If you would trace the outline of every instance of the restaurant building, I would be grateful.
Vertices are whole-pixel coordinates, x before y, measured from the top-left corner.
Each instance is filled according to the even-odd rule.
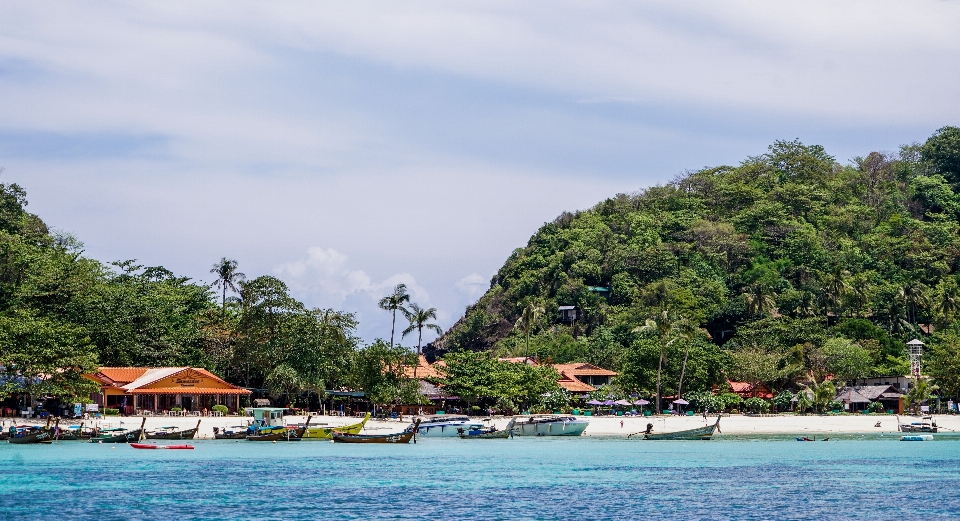
[[[210,411],[214,405],[224,405],[232,412],[236,412],[240,406],[240,397],[250,395],[251,391],[232,385],[203,368],[179,367],[100,367],[96,373],[83,375],[88,379],[100,384],[100,392],[92,395],[91,399],[102,407],[120,409],[123,414],[136,414],[142,411],[162,413],[179,406],[183,411]]]

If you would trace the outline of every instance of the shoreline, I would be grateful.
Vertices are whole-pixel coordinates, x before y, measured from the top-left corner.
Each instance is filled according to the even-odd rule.
[[[720,435],[829,434],[898,434],[898,417],[894,415],[855,415],[845,416],[823,415],[784,415],[762,416],[724,415],[720,421]],[[624,436],[644,430],[648,423],[653,423],[655,432],[669,432],[696,428],[716,422],[716,415],[708,416],[706,421],[702,416],[586,417],[590,423],[583,436]],[[224,428],[246,425],[252,418],[235,416],[219,417],[164,417],[146,416],[146,430],[170,426],[186,429],[193,428],[199,419],[201,423],[196,439],[213,439],[213,427]],[[139,428],[144,416],[111,417],[84,421],[84,426]],[[370,419],[364,428],[364,432],[379,433],[399,431],[409,425],[410,421],[384,420]],[[362,418],[332,416],[314,416],[310,425],[342,426],[360,422]],[[960,415],[933,415],[941,433],[960,432]],[[14,420],[17,425],[44,425],[46,421],[0,418],[4,429],[8,429]],[[511,417],[495,416],[484,424],[505,428]],[[287,424],[302,423],[307,420],[305,416],[284,416]],[[906,423],[919,420],[918,416],[899,416],[900,421]],[[61,421],[61,425],[79,425],[79,420]]]

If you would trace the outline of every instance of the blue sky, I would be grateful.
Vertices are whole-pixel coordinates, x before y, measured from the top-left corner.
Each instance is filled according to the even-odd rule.
[[[364,339],[389,335],[389,317],[374,305],[396,282],[408,283],[417,303],[438,308],[441,326],[450,326],[483,291],[503,260],[541,225],[565,210],[583,209],[619,192],[632,192],[702,167],[737,163],[780,138],[822,144],[840,161],[924,139],[941,126],[960,124],[960,3],[954,1],[836,2],[549,2],[202,2],[63,2],[55,9],[32,2],[6,2],[0,10],[0,159],[4,182],[17,182],[29,190],[30,210],[85,242],[88,254],[103,261],[134,259],[207,281],[209,266],[222,256],[236,258],[247,275],[271,274],[283,278],[308,305],[357,311]]]

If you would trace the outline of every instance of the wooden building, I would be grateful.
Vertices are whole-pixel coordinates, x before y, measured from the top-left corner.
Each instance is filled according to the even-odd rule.
[[[251,391],[233,385],[202,368],[178,367],[102,367],[95,373],[83,376],[99,384],[101,391],[92,396],[93,401],[102,407],[121,409],[123,414],[135,414],[141,411],[161,413],[178,406],[185,411],[210,411],[214,405],[224,405],[232,412],[236,412],[240,406],[240,397],[250,395]]]

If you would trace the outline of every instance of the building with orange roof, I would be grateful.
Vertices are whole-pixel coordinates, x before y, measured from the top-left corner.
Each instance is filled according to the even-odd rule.
[[[409,378],[423,379],[426,378],[439,378],[440,375],[434,366],[428,362],[424,355],[419,355],[418,365],[414,367],[404,367],[404,375]],[[444,363],[441,362],[437,362],[436,366]]]
[[[203,368],[181,367],[100,367],[97,372],[82,376],[99,384],[101,391],[92,396],[93,401],[102,407],[123,409],[123,414],[134,414],[138,411],[162,412],[178,406],[187,411],[211,410],[214,405],[223,405],[233,412],[238,410],[240,396],[249,396],[252,392],[229,383]]]
[[[730,387],[732,392],[737,394],[744,399],[755,397],[766,399],[772,399],[774,396],[770,388],[763,383],[753,384],[745,382],[737,382],[730,380],[726,381]]]
[[[549,364],[560,374],[559,385],[570,392],[585,393],[595,391],[598,386],[608,385],[619,373],[587,363],[569,363],[567,364]],[[533,365],[538,365],[534,358],[524,357],[514,357],[512,358],[502,358],[498,360],[516,363],[525,363]]]

